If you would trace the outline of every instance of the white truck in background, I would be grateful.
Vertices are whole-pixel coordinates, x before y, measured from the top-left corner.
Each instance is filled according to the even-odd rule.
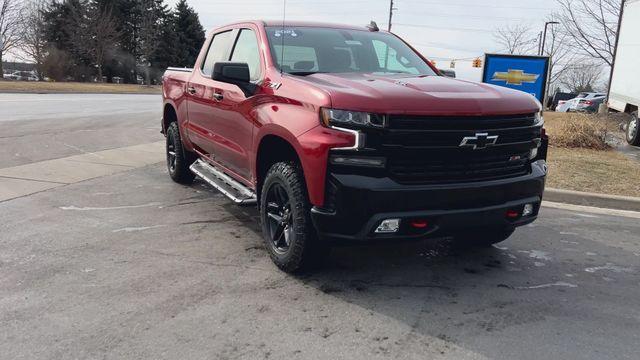
[[[627,113],[631,115],[630,119],[626,126],[626,138],[630,145],[640,146],[640,124],[638,118],[638,109],[640,105],[640,0],[626,0],[623,4],[620,21],[616,52],[608,98],[608,107],[614,110]]]

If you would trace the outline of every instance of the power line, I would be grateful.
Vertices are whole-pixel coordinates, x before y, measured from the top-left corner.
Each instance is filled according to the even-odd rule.
[[[467,32],[480,32],[493,33],[493,31],[488,29],[468,28],[445,27],[439,27],[435,26],[418,24],[400,23],[395,23],[395,25],[406,26],[411,27],[428,28],[442,30],[456,31]]]
[[[419,4],[432,5],[450,6],[457,7],[479,7],[484,8],[507,9],[515,9],[538,10],[542,10],[549,11],[549,8],[539,7],[512,6],[489,5],[474,3],[464,4],[460,4],[440,2],[436,2],[414,1],[421,3]],[[415,2],[410,0],[402,0],[409,2]]]
[[[436,48],[455,51],[470,53],[483,53],[486,51],[477,49],[462,48],[452,47],[446,44],[436,43],[423,43],[413,42],[409,41],[409,44],[412,45],[427,47]]]
[[[471,18],[484,20],[485,19],[509,20],[519,21],[530,20],[538,20],[540,17],[530,18],[517,18],[511,17],[489,16],[468,15],[464,14],[453,14],[431,13],[424,14],[417,12],[412,12],[412,14],[418,15],[422,17],[437,17],[460,18]]]

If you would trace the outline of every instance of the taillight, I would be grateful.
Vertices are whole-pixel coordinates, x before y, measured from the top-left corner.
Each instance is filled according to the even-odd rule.
[[[587,101],[584,101],[584,104],[588,105],[592,105],[593,103],[593,102],[589,100],[585,100]]]

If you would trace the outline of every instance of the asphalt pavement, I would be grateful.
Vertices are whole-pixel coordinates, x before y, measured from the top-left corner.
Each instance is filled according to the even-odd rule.
[[[0,271],[0,358],[13,359],[179,359],[637,359],[640,352],[640,229],[639,219],[571,209],[543,207],[538,221],[517,231],[511,239],[492,248],[462,252],[453,250],[447,240],[336,249],[325,266],[313,273],[293,277],[276,270],[263,247],[255,208],[238,207],[200,181],[190,186],[175,185],[169,178],[162,162],[141,163],[114,173],[68,182],[47,190],[1,202]],[[107,126],[108,114],[75,117],[10,119],[0,122],[0,134],[10,133],[16,140],[21,132],[35,141],[73,129],[77,136],[48,138],[53,154],[13,159],[6,150],[21,152],[40,144],[17,140],[0,143],[0,171],[83,154],[162,141],[158,129],[159,104],[149,101],[147,112],[122,113]],[[66,151],[57,143],[69,142],[82,150]],[[92,142],[79,139],[84,129],[95,137]],[[99,136],[109,133],[113,145],[99,141]],[[137,95],[131,95],[129,102],[140,101]],[[129,133],[150,128],[141,134]]]

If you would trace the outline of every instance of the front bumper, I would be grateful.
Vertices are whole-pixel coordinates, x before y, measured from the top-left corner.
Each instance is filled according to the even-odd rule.
[[[519,177],[497,180],[456,184],[428,185],[408,185],[400,184],[388,178],[378,178],[358,175],[330,174],[328,183],[332,191],[330,208],[322,208],[314,207],[311,212],[312,219],[320,237],[329,240],[361,242],[388,239],[406,239],[445,236],[459,231],[483,227],[515,227],[527,224],[535,220],[537,216],[544,189],[547,166],[545,160],[539,160],[531,164],[531,173]],[[382,219],[401,218],[400,230],[396,233],[386,234],[374,233]],[[527,203],[534,204],[534,210],[531,216],[510,218],[505,215],[508,210],[521,211]],[[413,228],[409,223],[420,220],[428,222],[428,226],[421,228]]]

